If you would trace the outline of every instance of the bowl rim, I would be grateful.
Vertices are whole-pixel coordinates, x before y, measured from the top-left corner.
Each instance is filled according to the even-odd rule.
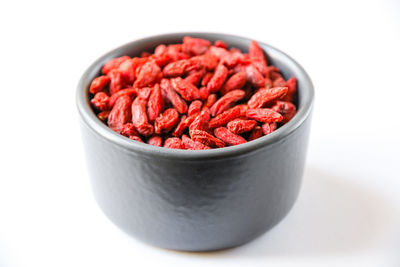
[[[89,66],[81,77],[79,81],[76,93],[76,104],[82,121],[93,131],[114,144],[131,151],[137,152],[143,155],[176,159],[193,160],[216,159],[243,155],[257,150],[261,148],[278,142],[291,134],[298,128],[299,128],[311,113],[315,94],[313,84],[309,76],[300,64],[287,54],[276,48],[263,42],[257,41],[260,45],[268,48],[267,55],[281,59],[287,67],[296,73],[296,79],[302,81],[302,87],[303,91],[301,92],[302,104],[293,118],[287,123],[282,126],[272,133],[247,143],[228,147],[205,150],[189,150],[173,149],[154,146],[144,143],[138,142],[134,142],[128,138],[113,131],[98,119],[93,110],[87,97],[89,85],[94,72],[98,73],[100,66],[108,59],[114,57],[121,50],[126,49],[139,43],[148,43],[156,40],[176,38],[182,38],[187,35],[200,38],[229,39],[233,39],[250,43],[252,39],[235,35],[221,33],[201,32],[176,32],[149,36],[132,41],[118,47],[106,53]]]

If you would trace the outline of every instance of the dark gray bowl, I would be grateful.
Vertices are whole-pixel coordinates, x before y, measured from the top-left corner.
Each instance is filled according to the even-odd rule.
[[[98,120],[89,103],[88,86],[93,78],[99,74],[102,65],[112,58],[124,55],[138,55],[143,51],[152,51],[158,44],[180,42],[185,35],[213,40],[220,39],[235,47],[247,51],[250,39],[225,34],[205,33],[173,33],[144,38],[124,45],[104,55],[89,67],[80,80],[77,92],[77,104],[81,120],[83,139],[89,173],[95,197],[99,205],[110,220],[123,230],[136,238],[157,246],[170,249],[192,251],[205,251],[222,249],[241,245],[259,236],[277,224],[289,211],[297,198],[302,178],[308,140],[314,91],[311,80],[301,66],[284,53],[268,45],[260,43],[261,47],[268,53],[269,62],[281,69],[285,77],[294,76],[298,79],[298,113],[291,121],[269,135],[247,143],[231,147],[200,151],[178,150],[157,147],[133,141],[114,132]]]

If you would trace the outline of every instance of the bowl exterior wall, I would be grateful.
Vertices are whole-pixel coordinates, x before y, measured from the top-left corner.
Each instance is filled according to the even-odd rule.
[[[309,117],[295,132],[278,142],[244,155],[225,159],[188,161],[147,156],[124,148],[104,139],[85,124],[81,124],[83,139],[91,182],[96,200],[108,218],[126,232],[139,239],[156,246],[178,250],[199,251],[214,250],[237,246],[247,242],[267,231],[281,220],[288,212],[296,200],[300,187],[307,147],[310,122]]]

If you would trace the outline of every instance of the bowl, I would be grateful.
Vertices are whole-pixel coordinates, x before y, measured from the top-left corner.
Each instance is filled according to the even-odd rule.
[[[105,215],[121,229],[132,236],[147,243],[164,248],[187,251],[207,251],[224,249],[241,245],[263,234],[282,220],[292,207],[298,195],[301,184],[306,155],[314,94],[312,82],[302,67],[287,55],[279,50],[261,42],[259,44],[267,54],[268,61],[279,68],[286,79],[291,76],[296,76],[298,83],[298,112],[292,120],[275,131],[268,135],[247,143],[230,147],[198,151],[183,150],[164,148],[133,141],[111,130],[97,118],[90,105],[88,88],[92,79],[99,75],[102,65],[110,59],[124,55],[137,56],[143,51],[151,51],[160,43],[178,43],[186,35],[207,39],[211,41],[220,40],[224,41],[230,46],[247,51],[251,39],[226,34],[185,32],[152,36],[131,42],[113,50],[101,57],[90,66],[82,76],[77,89],[77,105],[80,116],[81,128],[89,175],[95,198]]]

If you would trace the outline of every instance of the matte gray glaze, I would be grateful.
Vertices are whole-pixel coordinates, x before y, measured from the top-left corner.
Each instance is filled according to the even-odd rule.
[[[145,50],[152,51],[157,44],[180,42],[183,36],[188,35],[214,40],[220,39],[247,52],[250,39],[230,35],[209,33],[176,33],[155,36],[131,42],[108,53],[91,65],[81,78],[77,92],[77,104],[81,119],[83,138],[89,173],[96,200],[108,218],[123,230],[136,238],[156,246],[170,249],[192,251],[205,251],[222,249],[241,245],[259,236],[277,224],[289,211],[297,198],[302,178],[308,140],[314,90],[310,79],[301,66],[284,53],[268,45],[260,43],[261,47],[268,53],[268,61],[282,70],[285,77],[296,76],[299,90],[298,113],[290,122],[269,135],[241,145],[224,148],[200,151],[192,151],[161,148],[133,141],[114,132],[98,120],[91,108],[88,99],[88,87],[92,79],[98,75],[102,65],[111,58],[123,55],[134,56]]]

